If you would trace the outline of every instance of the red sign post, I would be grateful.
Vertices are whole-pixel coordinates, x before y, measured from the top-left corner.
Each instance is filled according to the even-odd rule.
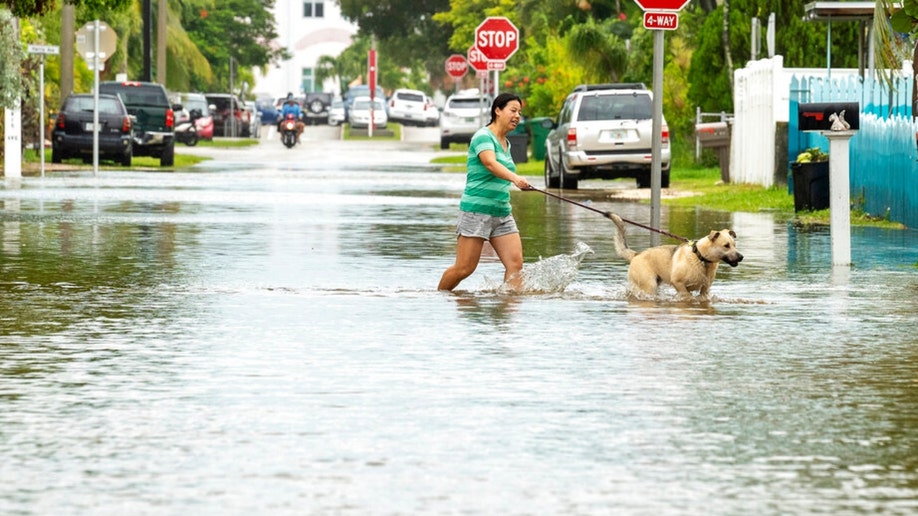
[[[370,49],[368,52],[368,77],[369,93],[371,101],[370,104],[370,120],[368,124],[368,136],[372,137],[375,119],[375,115],[374,111],[377,80],[377,53],[375,49]]]
[[[457,54],[453,54],[446,60],[445,65],[446,72],[457,81],[466,75],[469,65],[464,56]]]

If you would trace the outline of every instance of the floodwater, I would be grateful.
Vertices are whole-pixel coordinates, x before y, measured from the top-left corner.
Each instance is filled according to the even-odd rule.
[[[3,185],[0,225],[0,514],[676,514],[916,514],[918,503],[918,232],[853,228],[851,268],[832,269],[828,230],[801,230],[770,215],[663,208],[664,229],[693,238],[724,227],[734,228],[744,260],[738,268],[721,267],[709,303],[678,303],[666,289],[657,301],[632,301],[625,295],[626,264],[614,255],[611,222],[596,213],[531,192],[513,192],[514,209],[523,235],[528,272],[554,287],[513,295],[501,292],[502,267],[489,255],[456,294],[435,291],[439,276],[455,257],[453,227],[464,176],[427,165],[433,146],[309,142],[288,152],[273,140],[256,149],[224,151],[213,162],[176,172],[57,172]],[[648,205],[609,200],[610,183],[598,182],[572,194],[578,201],[646,223]],[[628,242],[638,250],[651,244],[647,231],[631,227]]]

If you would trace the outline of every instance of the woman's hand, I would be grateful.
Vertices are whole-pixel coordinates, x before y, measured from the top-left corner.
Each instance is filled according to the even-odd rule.
[[[528,190],[532,187],[527,180],[523,177],[515,174],[515,176],[512,181],[515,186],[521,190]]]

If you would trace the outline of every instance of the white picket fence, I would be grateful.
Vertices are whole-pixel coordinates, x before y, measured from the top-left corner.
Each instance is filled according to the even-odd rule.
[[[734,120],[732,129],[730,167],[731,182],[756,184],[769,187],[774,185],[774,179],[786,167],[786,163],[776,163],[776,152],[775,129],[778,122],[788,122],[791,81],[795,75],[832,78],[858,75],[857,69],[787,69],[783,67],[783,56],[751,61],[744,68],[734,71]]]

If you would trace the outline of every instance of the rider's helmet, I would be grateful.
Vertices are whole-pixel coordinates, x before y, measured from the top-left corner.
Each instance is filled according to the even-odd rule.
[[[292,92],[288,92],[286,99],[288,102],[293,100],[294,97],[293,96]]]

